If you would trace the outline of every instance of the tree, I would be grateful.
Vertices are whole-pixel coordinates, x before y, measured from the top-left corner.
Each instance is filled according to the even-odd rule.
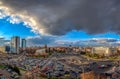
[[[21,75],[19,68],[16,66],[12,69],[17,73],[19,74],[17,75]]]

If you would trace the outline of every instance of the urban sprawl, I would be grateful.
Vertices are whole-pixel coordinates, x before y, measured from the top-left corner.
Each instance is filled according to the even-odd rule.
[[[40,46],[27,46],[27,41],[26,39],[22,39],[18,36],[12,36],[10,42],[8,43],[4,43],[4,38],[0,38],[0,79],[120,79],[120,47],[118,46],[83,46],[85,47],[77,46],[71,46],[73,45],[65,46],[46,46],[48,45]]]

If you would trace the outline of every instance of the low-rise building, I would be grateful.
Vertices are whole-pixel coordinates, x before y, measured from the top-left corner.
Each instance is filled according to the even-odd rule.
[[[6,51],[6,47],[4,46],[0,46],[0,53],[8,53]]]
[[[73,47],[73,52],[78,53],[82,52],[81,51],[79,47]]]
[[[35,55],[43,55],[41,56],[45,55],[44,56],[48,55],[48,53],[46,53],[46,49],[38,49],[37,51],[36,49]]]
[[[95,54],[107,56],[114,55],[112,54],[117,53],[117,50],[115,48],[107,47],[93,47],[92,50],[92,54]]]
[[[91,53],[92,51],[92,47],[85,47],[85,52],[87,53]]]

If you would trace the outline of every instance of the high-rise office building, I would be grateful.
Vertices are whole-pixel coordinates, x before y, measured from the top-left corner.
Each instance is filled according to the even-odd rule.
[[[15,36],[11,38],[11,53],[19,54],[20,42],[20,37],[16,36]]]
[[[22,39],[21,42],[21,46],[22,48],[26,48],[26,39]]]
[[[0,46],[4,46],[4,38],[0,38]]]

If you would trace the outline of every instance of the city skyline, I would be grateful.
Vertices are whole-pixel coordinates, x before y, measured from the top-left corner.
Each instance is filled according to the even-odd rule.
[[[39,39],[39,36],[37,36],[34,38],[30,37],[26,38],[22,38],[19,36],[12,36],[10,40],[6,40],[4,37],[0,37],[0,44],[1,42],[0,46],[10,46],[11,42],[11,39],[14,37],[19,37],[21,41],[20,42],[20,46],[23,47],[24,47],[24,43],[26,48],[27,45],[27,47],[34,46],[41,46],[45,45],[52,46],[70,46],[68,45],[77,46],[119,46],[120,44],[120,39],[110,38],[97,38],[83,39],[78,40],[74,41],[66,40],[63,41],[62,39],[62,41],[57,39],[54,37],[54,39],[48,39],[48,41],[46,40],[45,39],[49,38],[44,36],[43,38],[45,38],[43,39]]]

